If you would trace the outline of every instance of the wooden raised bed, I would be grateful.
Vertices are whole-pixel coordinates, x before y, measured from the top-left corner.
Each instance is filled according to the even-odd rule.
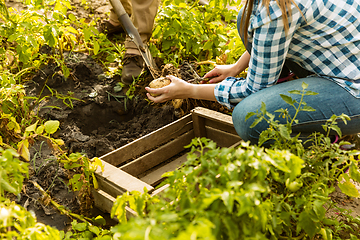
[[[192,110],[191,113],[174,122],[163,127],[105,155],[100,158],[104,165],[104,172],[99,167],[95,174],[99,184],[99,188],[93,191],[95,206],[105,212],[110,212],[113,204],[117,196],[122,194],[127,191],[135,191],[144,192],[145,187],[150,194],[155,195],[163,190],[154,188],[163,180],[161,176],[166,172],[174,170],[186,161],[187,152],[184,146],[188,145],[194,137],[205,137],[216,142],[219,147],[229,147],[237,145],[241,140],[234,129],[231,116],[207,109],[199,107]],[[129,215],[133,214],[132,210],[127,208]]]

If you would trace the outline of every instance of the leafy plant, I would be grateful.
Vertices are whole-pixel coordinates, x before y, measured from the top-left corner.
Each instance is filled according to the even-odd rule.
[[[5,192],[12,193],[16,195],[20,193],[25,177],[28,177],[28,164],[23,162],[18,159],[19,155],[16,151],[12,149],[7,149],[5,150],[1,148],[0,149],[0,203],[5,198]]]
[[[96,158],[91,159],[87,158],[85,154],[79,153],[71,153],[68,157],[64,153],[60,158],[60,162],[64,164],[64,168],[69,170],[70,175],[69,179],[69,184],[73,191],[79,191],[80,200],[84,209],[90,209],[92,205],[91,194],[91,189],[92,185],[96,190],[98,188],[98,184],[94,174],[95,170],[99,167],[101,167],[103,171],[103,166],[100,159]]]
[[[262,102],[260,109],[255,112],[248,113],[245,119],[246,120],[253,116],[256,116],[256,118],[250,127],[252,128],[262,121],[266,121],[269,125],[269,128],[261,133],[259,137],[259,146],[271,142],[271,148],[284,149],[290,149],[293,153],[297,152],[300,157],[304,150],[303,146],[299,138],[300,134],[292,137],[292,128],[293,124],[298,123],[297,116],[300,111],[316,111],[312,107],[307,105],[303,100],[305,95],[316,95],[319,94],[311,91],[307,91],[308,84],[303,82],[302,87],[302,91],[296,90],[289,91],[290,94],[302,95],[299,102],[289,96],[280,93],[281,98],[288,104],[296,110],[294,116],[290,116],[287,109],[281,109],[274,111],[279,113],[279,117],[285,119],[286,124],[281,124],[279,120],[275,120],[275,115],[266,111],[266,105]]]
[[[46,84],[46,86],[53,96],[61,100],[62,100],[63,104],[72,109],[74,108],[73,101],[80,101],[84,102],[85,101],[74,97],[73,98],[74,93],[70,91],[68,91],[68,95],[64,95],[59,93],[54,89],[52,89],[48,86]]]
[[[37,222],[35,216],[31,213],[22,207],[18,205],[13,202],[6,201],[4,202],[0,202],[0,239],[27,239],[31,240],[42,239],[49,239],[60,240],[60,234],[58,230],[44,224]]]
[[[99,34],[93,21],[89,23],[82,19],[78,19],[72,14],[67,14],[67,10],[72,8],[69,0],[50,0],[42,1],[24,0],[24,4],[28,7],[20,12],[15,9],[8,9],[2,0],[1,5],[0,18],[4,21],[0,28],[0,34],[2,42],[0,45],[0,52],[4,57],[0,69],[17,69],[21,71],[24,69],[39,69],[42,65],[46,64],[50,61],[56,62],[60,68],[65,78],[69,77],[70,71],[65,64],[64,57],[64,52],[87,52],[100,58],[106,58],[110,56],[111,60],[116,58],[116,51],[113,51],[116,47],[108,40],[104,34]],[[42,48],[46,46],[49,47],[51,51],[43,51]],[[43,14],[38,13],[43,11]]]
[[[176,65],[179,60],[184,59],[196,59],[199,61],[208,60],[222,55],[223,60],[222,63],[229,63],[238,58],[245,50],[238,35],[232,34],[236,32],[236,24],[230,20],[236,19],[237,13],[235,10],[229,10],[227,7],[235,1],[210,1],[208,5],[200,6],[196,0],[191,5],[186,1],[180,0],[175,1],[164,1],[162,7],[157,16],[155,28],[153,32],[153,44],[159,49],[156,55],[164,59],[166,63],[170,62]],[[150,47],[152,51],[156,51],[154,47]]]
[[[87,222],[80,222],[80,223],[75,220],[71,222],[72,228],[73,231],[69,231],[65,233],[61,231],[61,239],[65,240],[74,239],[95,239],[110,240],[112,239],[112,235],[110,231],[97,226],[91,224]],[[100,221],[100,218],[98,218],[98,221]]]

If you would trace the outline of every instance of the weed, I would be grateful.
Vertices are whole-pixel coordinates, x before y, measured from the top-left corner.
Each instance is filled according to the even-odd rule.
[[[46,86],[51,93],[51,95],[59,99],[68,107],[72,109],[74,108],[73,103],[73,101],[80,101],[84,102],[84,100],[79,99],[72,96],[74,93],[70,91],[68,91],[68,95],[64,95],[59,93],[54,89],[52,89],[48,86],[46,84]]]

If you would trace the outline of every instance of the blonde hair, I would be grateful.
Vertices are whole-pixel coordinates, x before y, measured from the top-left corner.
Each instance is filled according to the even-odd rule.
[[[241,25],[241,30],[244,34],[244,45],[248,44],[247,43],[249,23],[250,21],[250,17],[253,10],[254,0],[247,0],[243,10],[240,27]],[[287,33],[289,29],[289,17],[291,17],[292,12],[291,8],[291,4],[294,4],[299,10],[301,12],[294,0],[275,0],[281,10],[282,14],[282,21],[283,19],[285,33]],[[270,12],[269,7],[270,1],[274,1],[272,0],[262,0],[262,5],[266,7],[269,15],[270,17]]]

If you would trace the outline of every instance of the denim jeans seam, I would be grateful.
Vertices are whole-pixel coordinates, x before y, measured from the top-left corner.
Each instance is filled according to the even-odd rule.
[[[309,121],[302,123],[295,124],[291,127],[303,126],[310,125],[315,123],[318,124],[322,122],[325,123],[328,119],[323,119],[321,120]],[[360,118],[360,114],[356,114],[358,115],[355,115],[351,117],[350,116],[350,121],[355,119]],[[337,122],[342,121],[341,119],[338,119],[336,120]]]

